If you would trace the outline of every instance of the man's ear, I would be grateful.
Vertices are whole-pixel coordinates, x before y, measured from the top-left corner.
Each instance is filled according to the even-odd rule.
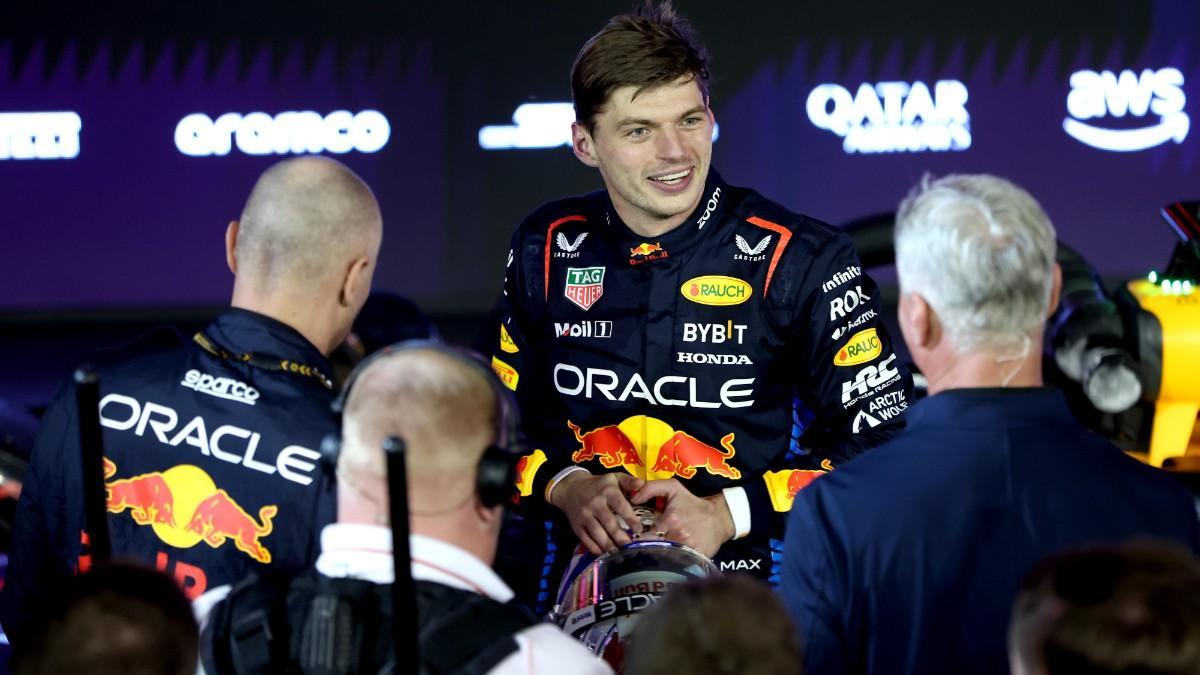
[[[1056,261],[1053,266],[1053,278],[1051,292],[1047,312],[1047,318],[1053,314],[1057,309],[1060,301],[1062,282],[1062,272],[1061,267]]]
[[[925,349],[930,349],[941,339],[941,329],[936,313],[923,296],[916,292],[907,294],[898,317],[903,326],[902,331],[906,339],[910,342],[910,346],[915,346]]]
[[[232,220],[227,227],[225,235],[225,244],[227,264],[231,272],[236,276],[237,272],[237,263],[236,250],[237,238],[240,228],[240,224],[238,220]]]
[[[344,277],[339,296],[339,302],[344,306],[361,306],[360,300],[368,294],[370,289],[372,279],[371,260],[365,256],[361,256],[351,262]]]
[[[579,122],[577,121],[572,123],[571,127],[572,135],[572,148],[577,158],[586,165],[592,167],[598,167],[598,161],[595,154],[594,140],[591,133]]]
[[[484,528],[489,529],[494,528],[498,531],[503,517],[504,507],[500,505],[489,507],[484,505],[476,494],[475,504],[476,514],[480,522]]]

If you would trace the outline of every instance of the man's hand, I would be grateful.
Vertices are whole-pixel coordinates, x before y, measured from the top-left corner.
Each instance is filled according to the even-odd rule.
[[[711,558],[723,543],[733,538],[736,532],[731,513],[722,493],[704,498],[697,497],[675,478],[650,481],[631,498],[632,504],[642,504],[657,497],[665,497],[666,507],[658,522],[658,529],[664,531],[667,539],[692,547]]]
[[[573,530],[583,545],[595,556],[631,542],[627,528],[639,522],[626,495],[642,488],[646,481],[624,473],[610,473],[595,475],[580,471],[567,475],[551,490],[550,503],[561,510],[567,517]]]

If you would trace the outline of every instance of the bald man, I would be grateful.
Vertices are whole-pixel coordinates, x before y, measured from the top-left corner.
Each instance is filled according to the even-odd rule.
[[[486,448],[497,441],[500,412],[498,381],[474,355],[417,345],[383,354],[365,366],[348,392],[337,472],[338,522],[324,527],[315,573],[298,577],[273,595],[287,598],[287,609],[274,615],[288,617],[288,626],[271,623],[270,636],[294,636],[291,646],[270,644],[270,653],[290,655],[287,663],[273,661],[256,672],[313,672],[314,664],[303,659],[317,653],[338,653],[346,672],[385,672],[391,656],[389,595],[378,588],[394,579],[384,440],[391,435],[404,439],[406,446],[412,573],[416,582],[423,665],[430,673],[487,673],[497,675],[568,673],[604,675],[612,670],[553,624],[538,623],[511,603],[514,594],[492,570],[504,507],[486,505],[477,492],[477,468]],[[259,578],[247,578],[214,611],[204,634],[205,672],[226,674],[253,672],[236,664],[246,662],[245,651],[239,659],[236,627],[265,609]],[[316,629],[329,593],[358,600],[347,623],[357,627],[354,635],[339,637]],[[329,641],[296,650],[296,636],[328,636]],[[229,591],[215,588],[200,605],[206,605]],[[367,654],[354,647],[368,644]]]
[[[265,567],[303,568],[312,563],[318,547],[316,532],[334,516],[332,484],[318,469],[320,439],[337,429],[328,405],[334,396],[327,355],[343,339],[368,294],[381,240],[381,214],[371,190],[350,169],[330,159],[307,157],[283,161],[269,168],[257,181],[241,215],[225,232],[226,260],[235,277],[231,308],[193,337],[158,329],[121,350],[91,360],[99,366],[107,500],[114,557],[143,561],[173,575],[191,598]],[[65,385],[44,416],[17,513],[7,582],[0,597],[0,620],[18,650],[39,591],[91,564],[84,530],[79,439],[74,391]]]

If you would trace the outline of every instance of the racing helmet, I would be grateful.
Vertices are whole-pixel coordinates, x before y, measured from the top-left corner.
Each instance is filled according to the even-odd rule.
[[[710,559],[692,548],[670,541],[644,538],[595,558],[577,555],[564,578],[551,618],[566,631],[607,662],[619,673],[624,657],[625,646],[636,627],[639,613],[653,606],[671,586],[691,580],[721,574]]]

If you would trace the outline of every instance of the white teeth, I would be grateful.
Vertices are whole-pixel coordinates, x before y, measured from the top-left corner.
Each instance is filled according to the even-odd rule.
[[[660,182],[671,182],[679,180],[686,177],[690,174],[691,169],[687,169],[676,173],[652,178],[650,179]]]

